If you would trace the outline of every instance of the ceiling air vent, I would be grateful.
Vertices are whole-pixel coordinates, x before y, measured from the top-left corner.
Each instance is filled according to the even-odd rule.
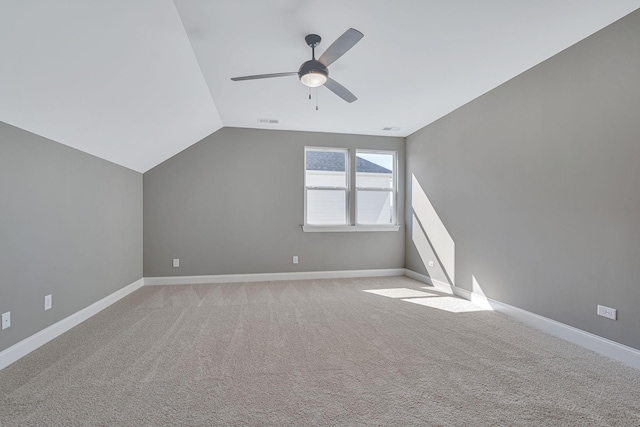
[[[277,119],[259,118],[258,121],[258,123],[274,124],[278,124],[279,122],[279,120]]]
[[[386,131],[398,131],[402,128],[398,127],[385,127],[381,130]]]

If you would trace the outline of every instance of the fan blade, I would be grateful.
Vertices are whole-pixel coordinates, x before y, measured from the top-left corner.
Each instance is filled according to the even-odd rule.
[[[287,76],[296,75],[299,73],[295,72],[285,72],[283,73],[276,73],[268,74],[256,75],[237,77],[231,78],[232,81],[237,81],[250,80],[259,79],[270,78]]]
[[[338,59],[354,46],[359,41],[365,36],[362,33],[352,28],[351,28],[344,33],[328,47],[318,60],[322,64],[327,67]]]
[[[326,87],[347,102],[351,103],[357,100],[357,97],[342,85],[331,78],[328,78],[324,85]]]

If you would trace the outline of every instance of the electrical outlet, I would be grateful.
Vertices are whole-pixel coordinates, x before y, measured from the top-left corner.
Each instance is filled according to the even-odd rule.
[[[612,308],[600,305],[597,305],[597,313],[600,317],[601,316],[615,320],[617,320],[617,309]]]
[[[11,325],[11,316],[10,318],[11,313],[9,312],[7,312],[2,314],[2,325],[1,329],[3,330],[9,328]]]
[[[46,295],[44,299],[44,310],[46,311],[52,308],[52,295],[50,294],[48,295]]]
[[[293,256],[293,264],[298,264],[298,256]]]
[[[179,263],[181,261],[178,259],[173,259],[173,267],[175,268],[179,267]]]
[[[434,267],[434,261],[428,261],[428,266],[430,267]]]

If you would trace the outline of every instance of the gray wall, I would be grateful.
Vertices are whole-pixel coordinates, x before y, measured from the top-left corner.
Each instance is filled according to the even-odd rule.
[[[0,333],[0,347],[1,351],[131,283],[142,278],[142,174],[127,169],[0,122],[0,312],[11,311],[12,326]],[[52,293],[53,309],[44,312],[44,297]]]
[[[224,128],[144,174],[144,277],[260,273],[391,268],[404,268],[404,231],[390,232],[304,233],[301,228],[303,221],[304,146],[320,146],[354,148],[393,149],[399,152],[399,189],[404,187],[404,138],[377,137],[320,133]],[[404,197],[400,191],[399,218],[403,218]],[[180,268],[172,268],[172,258],[180,258]],[[299,265],[292,264],[292,255],[299,255]]]
[[[489,297],[627,345],[640,350],[640,168],[640,14],[639,10],[407,138],[407,268],[426,274],[430,248],[420,249],[419,227],[412,227],[414,204],[422,204],[422,230],[436,230],[436,246],[447,247],[439,225],[424,203],[428,198],[455,247],[455,281],[458,286],[472,291],[474,276],[480,289]],[[618,308],[618,322],[596,316],[596,304]],[[432,273],[442,279],[441,270]]]

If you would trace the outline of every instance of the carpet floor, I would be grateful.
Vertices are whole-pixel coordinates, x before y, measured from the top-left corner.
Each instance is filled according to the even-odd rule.
[[[323,425],[334,426],[368,425],[387,426],[640,426],[640,371],[530,328],[503,315],[482,310],[467,301],[451,297],[406,277],[292,281],[256,283],[143,287],[0,372],[0,426],[151,426],[174,425],[203,426]]]

